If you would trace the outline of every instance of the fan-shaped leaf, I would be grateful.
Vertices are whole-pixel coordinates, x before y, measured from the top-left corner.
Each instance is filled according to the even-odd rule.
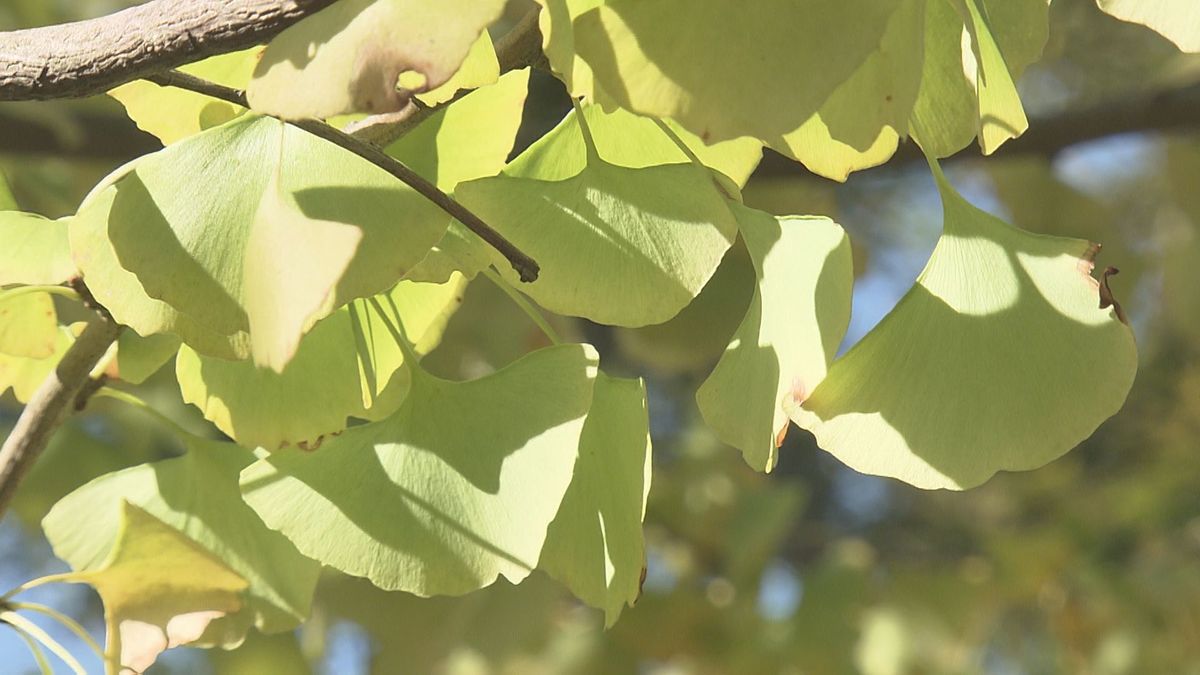
[[[1099,7],[1104,11],[1121,20],[1145,25],[1168,39],[1185,52],[1200,53],[1200,5],[1190,0],[1097,0]]]
[[[52,221],[37,215],[16,211],[1,211],[0,216],[0,287],[13,284],[34,285],[53,285],[65,282],[77,274],[70,252],[66,219]]]
[[[12,357],[20,357],[32,359],[45,359],[55,353],[59,330],[57,316],[51,295],[41,292],[26,292],[0,291],[0,354]]]
[[[469,382],[447,382],[417,371],[405,401],[394,415],[380,422],[350,429],[312,454],[283,449],[243,471],[242,484],[245,499],[269,526],[282,532],[307,555],[348,574],[367,577],[379,587],[424,595],[466,593],[491,584],[500,574],[517,583],[535,568],[550,523],[558,510],[571,479],[585,416],[591,404],[597,359],[594,350],[584,345],[566,345],[538,351],[487,377]]]
[[[1010,226],[966,203],[935,168],[944,206],[944,233],[916,284],[883,321],[831,367],[826,378],[808,398],[785,401],[792,419],[815,434],[818,445],[860,472],[896,477],[919,487],[964,489],[980,484],[999,470],[1032,470],[1066,453],[1121,407],[1136,374],[1137,358],[1133,335],[1113,307],[1103,308],[1097,281],[1090,276],[1095,247],[1086,241],[1029,234]]]

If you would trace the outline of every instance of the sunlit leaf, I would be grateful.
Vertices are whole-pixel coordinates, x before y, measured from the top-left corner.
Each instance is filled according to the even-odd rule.
[[[404,358],[381,318],[368,306],[353,310],[344,307],[317,324],[301,341],[296,355],[280,373],[255,366],[251,361],[232,361],[200,355],[188,347],[181,349],[175,366],[183,400],[196,405],[211,422],[243,446],[273,449],[290,445],[314,449],[325,436],[344,430],[348,417],[379,419],[395,412],[408,388],[408,372],[401,370]],[[446,322],[461,300],[466,281],[456,274],[449,283],[439,285],[404,282],[380,298],[384,304],[398,313],[421,354],[436,346]]]
[[[644,384],[640,381],[614,378],[601,374],[596,379],[591,408],[583,428],[574,474],[557,515],[549,528],[538,566],[564,583],[582,600],[605,611],[605,625],[612,626],[626,605],[632,606],[640,595],[642,574],[646,565],[642,526],[651,475],[650,441]]]
[[[635,115],[620,108],[608,113],[595,103],[583,106],[584,117],[602,157],[611,164],[631,168],[643,168],[663,164],[687,164],[689,159],[672,140],[652,119]],[[505,173],[514,176],[554,181],[564,180],[580,174],[587,165],[586,148],[575,111],[571,111],[556,127],[535,142],[510,164]],[[673,121],[665,122],[674,131],[705,165],[729,177],[739,186],[744,186],[761,158],[761,142],[745,137],[708,145]]]
[[[133,384],[141,384],[174,357],[181,347],[181,341],[177,336],[169,334],[156,334],[144,337],[127,330],[121,333],[117,340],[117,354],[106,374],[111,377]]]
[[[457,71],[481,32],[498,18],[505,4],[504,0],[445,0],[436,4],[414,0],[344,0],[293,25],[274,39],[263,53],[246,93],[253,110],[289,118],[325,118],[340,114],[361,112],[378,113],[400,110],[414,93],[426,92],[447,82]]]
[[[1200,5],[1190,0],[1096,0],[1102,10],[1119,19],[1130,22],[1142,24],[1159,33],[1185,52],[1200,53]]]
[[[11,388],[17,400],[22,403],[27,403],[35,391],[52,371],[74,339],[66,328],[59,328],[56,332],[53,351],[49,356],[38,359],[0,354],[0,395]]]
[[[542,7],[539,16],[539,27],[543,42],[543,49],[551,68],[566,85],[569,92],[576,96],[596,98],[591,68],[584,60],[578,57],[575,42],[574,20],[582,14],[603,4],[603,0],[536,0]]]
[[[56,554],[79,573],[88,574],[104,569],[106,562],[120,547],[122,509],[131,504],[190,547],[202,551],[237,575],[246,591],[244,604],[230,610],[218,628],[239,641],[251,625],[269,633],[293,628],[306,618],[320,565],[300,555],[283,536],[268,529],[241,498],[237,483],[239,472],[256,459],[250,451],[227,443],[188,438],[186,455],[136,466],[98,477],[59,501],[45,518],[42,526]]]
[[[47,358],[55,352],[59,331],[57,316],[51,295],[40,292],[26,292],[0,291],[0,355],[37,359]]]
[[[109,94],[123,105],[129,117],[143,130],[155,136],[166,146],[204,130],[224,123],[245,112],[245,108],[225,101],[177,87],[164,87],[145,80],[135,80],[111,90]],[[213,56],[198,62],[181,66],[179,70],[202,79],[239,90],[245,89],[262,52],[261,46],[246,50]]]
[[[642,114],[674,119],[708,143],[750,135],[787,155],[803,160],[811,154],[814,169],[838,175],[844,167],[833,165],[828,147],[813,147],[817,130],[797,133],[815,114],[822,113],[823,130],[843,145],[861,152],[875,147],[885,125],[904,130],[919,79],[921,0],[886,0],[810,3],[762,2],[749,5],[712,0],[704,2],[644,2],[616,0],[577,14],[565,43],[549,54],[560,72],[567,68],[562,57],[569,43],[592,71],[596,89],[623,107]],[[575,86],[575,93],[592,94]]]
[[[172,647],[200,642],[213,623],[241,609],[247,582],[210,553],[181,536],[179,532],[133,504],[122,501],[113,504],[114,534],[116,538],[107,557],[95,568],[66,575],[63,579],[94,586],[104,604],[107,631],[106,668],[109,673],[139,673],[150,667],[161,652]],[[241,638],[221,639],[217,644],[236,644]]]
[[[77,274],[69,249],[67,222],[63,220],[52,221],[37,215],[15,211],[0,211],[0,287],[12,284],[35,285],[53,285],[65,282]]]
[[[1013,82],[1025,67],[1039,58],[1048,34],[1047,1],[1040,0],[927,0],[926,8],[924,71],[911,125],[926,150],[937,157],[949,156],[966,146],[977,136],[986,155],[1008,139],[1020,135],[1028,125]]]
[[[93,239],[73,249],[77,258],[92,256],[93,271],[80,262],[89,285],[116,318],[144,335],[169,329],[200,352],[228,358],[230,349],[213,349],[212,339],[197,339],[196,332],[230,336],[247,331],[254,350],[241,339],[234,340],[235,356],[246,357],[252,350],[258,361],[279,369],[304,328],[339,305],[387,289],[441,237],[449,220],[437,207],[374,165],[304,132],[271,119],[245,117],[194,136],[147,157],[88,199],[77,218]],[[109,264],[95,230],[105,228],[120,265],[135,275],[145,294],[169,304],[170,308],[150,307]],[[262,210],[265,195],[277,171],[286,206]],[[352,234],[363,237],[343,275],[336,271],[344,265]],[[195,324],[184,330],[170,313],[172,308]],[[331,280],[337,280],[335,293],[326,294]]]
[[[760,471],[772,471],[777,461],[777,450],[790,422],[782,404],[786,396],[795,395],[803,399],[823,378],[849,322],[853,274],[850,244],[842,228],[826,218],[777,217],[733,204],[757,277],[757,285],[746,315],[717,366],[697,392],[697,402],[705,420],[721,440],[740,449],[750,465]]]
[[[593,155],[579,174],[566,180],[550,181],[504,175],[461,184],[455,195],[522,250],[537,260],[542,270],[537,281],[519,287],[548,310],[612,325],[637,326],[663,322],[676,314],[700,292],[736,236],[736,224],[707,171],[690,164],[666,165],[637,169],[621,168]],[[516,274],[505,265],[503,273],[516,283]]]
[[[1028,234],[978,210],[962,199],[936,170],[944,207],[944,233],[916,284],[883,321],[831,367],[826,378],[808,397],[784,400],[792,419],[815,434],[818,445],[860,472],[895,477],[919,487],[964,489],[981,484],[997,471],[1031,470],[1057,458],[1082,441],[1122,406],[1138,366],[1132,330],[1118,319],[1115,307],[1101,308],[1099,284],[1090,274],[1095,247],[1087,241]]]
[[[245,498],[267,524],[290,538],[303,553],[347,574],[366,577],[379,587],[424,595],[467,593],[489,585],[501,575],[516,583],[535,568],[549,526],[571,481],[584,420],[590,406],[598,356],[586,345],[565,345],[535,352],[490,376],[467,382],[448,382],[417,371],[405,401],[393,416],[377,423],[351,428],[312,453],[283,449],[243,471],[242,485]]]
[[[495,83],[500,76],[500,67],[492,40],[487,31],[483,31],[471,47],[461,65],[452,77],[444,83],[429,91],[415,96],[423,105],[435,106],[451,100],[459,91],[475,89]]]

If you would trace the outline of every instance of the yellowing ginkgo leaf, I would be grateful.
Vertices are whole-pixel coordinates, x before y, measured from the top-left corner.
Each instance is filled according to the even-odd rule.
[[[379,587],[427,596],[438,594],[460,595],[489,585],[502,575],[516,584],[535,568],[550,525],[572,480],[580,438],[591,403],[597,363],[596,351],[586,345],[565,345],[539,350],[485,378],[466,382],[448,382],[414,370],[411,389],[397,413],[379,422],[351,428],[311,453],[284,449],[245,469],[241,481],[244,498],[270,528],[283,532],[304,554],[347,574],[366,577]]]
[[[240,498],[238,473],[256,459],[253,452],[231,444],[186,437],[187,452],[181,456],[140,464],[99,476],[78,488],[56,503],[41,523],[56,554],[80,574],[101,573],[122,544],[121,522],[126,509],[136,508],[187,545],[200,550],[227,567],[243,581],[244,599],[237,610],[230,610],[213,628],[224,639],[238,641],[252,626],[266,633],[291,630],[307,618],[320,565],[302,556],[281,534],[269,530]]]
[[[452,77],[441,85],[427,92],[415,95],[420,102],[428,106],[436,106],[451,100],[459,91],[475,89],[495,83],[500,76],[500,67],[492,40],[487,31],[483,31],[470,49],[461,65]]]
[[[247,89],[247,97],[253,110],[290,119],[325,118],[348,113],[379,113],[400,110],[414,93],[427,92],[447,82],[457,71],[481,32],[498,18],[505,5],[504,0],[444,0],[434,3],[417,0],[344,0],[293,25],[274,39],[264,52]]]
[[[42,358],[33,358],[8,355],[0,352],[0,395],[11,388],[16,399],[22,403],[27,403],[37,389],[51,372],[73,342],[73,338],[69,330],[60,326],[56,331],[52,353]]]
[[[1102,10],[1119,19],[1130,22],[1142,24],[1163,35],[1183,51],[1194,53],[1200,52],[1200,5],[1192,0],[1096,0]]]
[[[721,440],[740,449],[750,465],[760,471],[771,471],[777,462],[777,449],[790,422],[782,404],[787,396],[810,393],[823,378],[849,322],[853,272],[849,242],[842,228],[826,218],[777,217],[733,204],[757,277],[757,285],[746,315],[717,366],[697,392],[697,402],[705,420]]]
[[[934,165],[944,207],[944,232],[917,282],[887,317],[843,357],[835,361],[815,391],[784,401],[794,422],[814,433],[819,446],[860,472],[895,477],[918,487],[964,489],[982,483],[998,471],[1028,470],[1042,466],[1076,446],[1122,406],[1138,367],[1132,329],[1120,320],[1116,308],[1103,306],[1098,282],[1091,275],[1096,247],[1086,241],[1031,234],[1017,229],[973,207],[957,194]]]
[[[0,354],[15,357],[43,359],[52,355],[55,351],[59,331],[57,316],[51,295],[41,292],[10,291],[0,291]]]
[[[241,609],[247,582],[212,555],[181,536],[179,532],[137,507],[124,502],[119,536],[106,563],[98,569],[63,575],[62,580],[88,584],[94,587],[104,603],[107,632],[106,665],[109,673],[141,673],[151,666],[161,652],[172,647],[199,642],[213,622]]]

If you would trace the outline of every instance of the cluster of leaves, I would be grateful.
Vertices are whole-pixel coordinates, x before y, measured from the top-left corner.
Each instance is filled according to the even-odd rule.
[[[487,275],[543,323],[525,297],[553,314],[630,328],[660,325],[688,309],[730,254],[748,256],[750,302],[697,400],[706,423],[756,469],[770,472],[790,422],[812,431],[821,447],[855,469],[929,488],[973,488],[999,471],[1036,468],[1067,452],[1122,406],[1138,364],[1132,333],[1092,276],[1092,243],[1015,229],[967,203],[944,178],[936,162],[975,141],[988,154],[1028,126],[1013,81],[1039,55],[1046,37],[1046,0],[919,0],[726,3],[544,0],[540,21],[548,63],[580,104],[553,130],[508,162],[525,101],[528,70],[502,74],[487,29],[505,3],[345,0],[281,33],[267,48],[220,56],[184,68],[193,75],[246,90],[251,109],[139,81],[112,91],[134,120],[167,146],[114,171],[68,217],[55,221],[9,209],[0,218],[0,385],[24,402],[70,346],[79,327],[60,325],[51,296],[76,277],[126,330],[99,371],[135,385],[173,359],[180,390],[231,442],[215,442],[179,432],[187,454],[103,475],[59,501],[43,522],[47,537],[75,572],[55,579],[92,584],[106,602],[109,662],[142,670],[168,645],[236,645],[250,629],[286,631],[306,619],[321,564],[416,596],[459,595],[542,568],[612,621],[639,596],[645,553],[641,524],[651,477],[645,385],[605,373],[595,348],[561,343],[533,352],[494,373],[464,383],[437,378],[422,366],[470,282]],[[853,267],[846,233],[828,218],[773,215],[744,206],[739,195],[765,145],[834,180],[886,161],[906,136],[921,143],[944,202],[943,234],[922,275],[888,317],[849,352],[835,358],[850,316]],[[414,98],[438,110],[385,150],[475,212],[541,265],[540,278],[526,285],[475,235],[383,170],[284,121],[312,117],[340,124],[405,107]],[[1104,10],[1160,29],[1184,49],[1195,49],[1197,12],[1189,3],[1101,2]]]

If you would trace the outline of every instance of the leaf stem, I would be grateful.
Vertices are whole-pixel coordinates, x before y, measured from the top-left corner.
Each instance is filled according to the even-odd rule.
[[[483,274],[504,292],[537,326],[553,344],[558,345],[563,343],[562,338],[541,313],[529,300],[529,299],[511,286],[496,272],[490,268],[483,269]]]
[[[578,100],[571,96],[572,106],[578,119],[580,128],[584,140],[588,161],[595,160],[602,161],[600,156],[590,128],[585,118],[582,106]]]
[[[44,675],[54,675],[52,669],[40,644],[22,629],[12,624],[8,624],[19,637],[23,640],[33,656],[40,672]]]
[[[289,124],[351,152],[389,173],[432,202],[476,234],[505,257],[517,272],[523,282],[535,281],[539,272],[538,264],[498,232],[485,223],[481,218],[404,164],[382,151],[379,147],[366,143],[323,122],[315,120],[284,120]],[[156,84],[184,89],[230,102],[248,108],[244,92],[208,81],[176,70],[149,75],[145,79]]]
[[[9,604],[16,611],[26,610],[41,614],[58,622],[77,636],[102,660],[104,659],[104,652],[86,630],[72,618],[48,606],[37,603],[14,602]]]
[[[0,612],[0,622],[5,622],[26,633],[60,659],[77,675],[86,675],[86,671],[74,656],[43,629],[35,623],[14,611]]]
[[[653,120],[663,133],[668,136],[671,140],[691,162],[698,167],[704,169],[708,169],[692,150],[662,119],[655,117]]]
[[[22,286],[0,291],[0,300],[8,300],[18,296],[40,292],[55,295],[77,301],[81,300],[80,295],[73,289],[65,286],[55,285],[33,285],[29,286]]]
[[[129,392],[106,386],[98,390],[93,396],[101,398],[107,398],[122,402],[139,410],[161,423],[177,435],[186,438],[199,438],[195,434],[185,429],[176,422],[151,406],[141,398]]]
[[[420,357],[417,353],[415,347],[408,338],[403,325],[403,321],[393,304],[393,309],[395,313],[394,317],[390,316],[379,301],[378,297],[373,297],[367,299],[403,353],[406,361],[412,365],[414,376],[426,376],[430,374],[420,365]]]

